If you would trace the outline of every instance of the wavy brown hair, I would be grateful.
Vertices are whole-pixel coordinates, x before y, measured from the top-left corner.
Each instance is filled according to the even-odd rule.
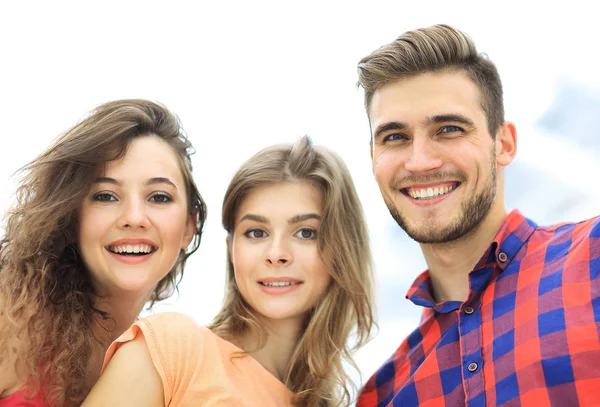
[[[325,148],[313,146],[309,138],[305,136],[293,145],[277,145],[262,150],[244,163],[234,176],[226,192],[222,210],[223,225],[230,237],[234,230],[238,208],[247,195],[261,186],[289,182],[306,182],[322,191],[324,198],[324,206],[318,237],[318,247],[319,253],[332,278],[332,282],[323,296],[307,318],[304,331],[293,353],[285,381],[286,386],[296,393],[296,405],[304,407],[350,405],[352,396],[348,386],[355,387],[344,369],[344,361],[355,367],[351,354],[369,339],[374,320],[372,296],[373,278],[368,233],[361,205],[348,169],[340,157]],[[222,308],[209,327],[214,332],[220,336],[232,339],[238,338],[249,330],[256,334],[263,345],[266,341],[266,333],[255,312],[241,295],[235,281],[234,267],[228,252],[226,294]],[[354,332],[354,346],[349,345],[349,338]],[[323,256],[326,249],[334,255]]]
[[[105,163],[118,159],[123,156],[133,139],[148,135],[156,135],[170,146],[177,155],[186,185],[189,213],[197,218],[194,240],[186,251],[182,250],[174,267],[157,285],[150,299],[151,305],[171,295],[181,278],[186,260],[198,248],[206,215],[205,205],[193,180],[191,163],[192,145],[183,132],[179,119],[162,105],[147,100],[122,100],[107,103],[97,108],[86,118],[62,135],[44,152],[21,170],[22,180],[17,192],[17,202],[5,217],[5,233],[0,242],[0,364],[14,361],[20,368],[22,384],[29,386],[31,396],[42,384],[48,401],[51,405],[79,404],[86,394],[85,381],[87,368],[93,349],[99,343],[93,332],[98,315],[105,319],[111,316],[95,306],[97,297],[77,246],[77,213],[82,200],[89,192],[93,181]],[[15,356],[9,344],[17,337],[21,345]]]

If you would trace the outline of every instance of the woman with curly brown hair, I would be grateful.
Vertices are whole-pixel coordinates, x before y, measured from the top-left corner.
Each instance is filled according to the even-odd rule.
[[[139,320],[109,348],[102,376],[84,403],[85,407],[112,406],[139,406],[152,407],[175,406],[320,407],[349,406],[352,401],[351,382],[343,367],[353,366],[352,352],[368,339],[373,324],[371,259],[368,235],[362,209],[349,172],[342,160],[330,150],[313,145],[307,136],[294,144],[270,146],[249,159],[234,176],[226,192],[222,213],[228,248],[226,293],[221,311],[206,329],[189,318],[175,313],[158,314]]]
[[[163,106],[146,100],[121,100],[104,104],[60,137],[44,152],[23,169],[24,176],[17,192],[17,204],[8,212],[5,223],[5,233],[0,242],[0,406],[60,406],[80,404],[99,376],[104,354],[109,344],[133,323],[147,302],[154,303],[170,296],[182,275],[186,259],[198,248],[206,214],[205,206],[192,178],[190,156],[193,147],[183,133],[178,118]]]

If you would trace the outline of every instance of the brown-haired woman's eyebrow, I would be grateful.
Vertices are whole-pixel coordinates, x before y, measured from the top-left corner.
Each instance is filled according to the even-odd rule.
[[[93,182],[93,184],[97,184],[104,183],[112,184],[120,186],[122,185],[122,183],[113,178],[107,177],[98,177],[100,178],[96,178]]]
[[[143,184],[147,186],[159,184],[166,184],[171,186],[177,190],[177,186],[169,178],[163,177],[153,177],[148,180]],[[122,182],[110,177],[101,177],[94,179],[93,184],[105,183],[112,184],[119,186],[123,186]]]
[[[168,178],[164,177],[154,177],[150,179],[145,183],[146,186],[160,184],[166,184],[171,186],[177,190],[177,186]]]

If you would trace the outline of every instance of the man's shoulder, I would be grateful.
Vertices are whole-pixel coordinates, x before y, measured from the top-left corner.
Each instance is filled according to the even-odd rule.
[[[553,241],[560,241],[571,240],[575,243],[579,243],[582,239],[591,238],[600,238],[600,216],[590,218],[576,222],[561,222],[546,226],[537,226],[533,234],[536,239],[547,239]]]
[[[538,259],[553,268],[561,264],[568,269],[571,275],[578,270],[586,274],[590,271],[600,269],[600,215],[589,219],[576,222],[563,222],[548,226],[538,226],[529,239],[525,256]]]

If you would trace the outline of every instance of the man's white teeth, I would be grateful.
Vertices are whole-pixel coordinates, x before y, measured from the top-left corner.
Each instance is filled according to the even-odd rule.
[[[110,246],[109,249],[111,252],[119,254],[137,254],[141,253],[144,254],[148,254],[154,251],[153,247],[147,244],[138,244],[136,245],[128,245]]]
[[[260,282],[262,285],[272,287],[282,287],[289,286],[297,284],[299,284],[299,282]]]
[[[446,194],[453,190],[454,186],[447,186],[443,187],[430,188],[416,189],[408,189],[407,191],[410,196],[415,199],[428,199],[442,195]]]

